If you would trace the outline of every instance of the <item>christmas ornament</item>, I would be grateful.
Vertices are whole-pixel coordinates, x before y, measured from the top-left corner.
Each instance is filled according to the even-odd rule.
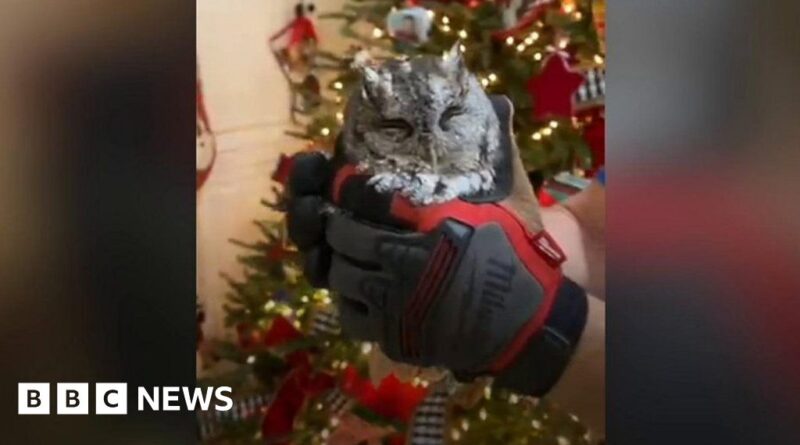
[[[274,42],[288,34],[288,42],[282,49],[272,49],[281,66],[287,66],[289,71],[306,74],[310,71],[315,56],[318,39],[315,26],[308,16],[316,10],[313,4],[305,5],[301,2],[295,6],[295,18],[283,28],[271,36],[269,40],[271,48]]]
[[[503,21],[503,30],[493,33],[492,37],[498,40],[502,40],[517,33],[519,31],[528,27],[536,21],[542,18],[547,8],[555,6],[555,0],[497,0],[497,5],[501,8]]]
[[[209,176],[213,167],[216,156],[216,142],[215,137],[210,128],[209,119],[206,109],[199,76],[196,83],[196,189],[200,189]]]
[[[576,109],[584,109],[603,104],[605,97],[605,69],[600,67],[595,67],[584,71],[583,74],[585,80],[578,89],[574,98]]]
[[[569,118],[573,115],[573,96],[584,80],[583,75],[569,68],[566,59],[561,55],[554,52],[544,63],[543,68],[539,75],[531,78],[527,86],[534,102],[533,117],[538,120],[543,120],[556,117]]]
[[[387,15],[386,25],[389,35],[399,44],[403,45],[418,46],[428,41],[430,36],[430,32],[432,25],[432,20],[428,10],[421,7],[412,7],[392,11]]]
[[[593,0],[591,5],[593,22],[596,30],[601,51],[604,55],[606,52],[606,0]]]

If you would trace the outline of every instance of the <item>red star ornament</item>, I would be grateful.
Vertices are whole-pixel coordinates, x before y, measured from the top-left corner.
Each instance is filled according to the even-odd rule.
[[[544,62],[543,68],[538,76],[533,77],[528,81],[527,88],[532,97],[534,105],[533,110],[534,119],[539,120],[556,117],[562,117],[567,118],[573,116],[573,96],[585,79],[582,74],[570,69],[565,58],[559,54],[555,53]]]

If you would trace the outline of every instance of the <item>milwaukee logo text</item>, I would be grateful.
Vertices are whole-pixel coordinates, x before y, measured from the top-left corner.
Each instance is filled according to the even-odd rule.
[[[91,392],[89,383],[18,383],[18,415],[47,415],[52,413],[59,415],[127,415],[129,408],[128,385],[124,383],[95,383]],[[231,396],[232,388],[225,386],[200,388],[172,386],[163,387],[137,387],[131,394],[130,407],[139,411],[190,411],[203,410],[229,411],[234,405]],[[51,402],[54,398],[56,410],[52,410]],[[55,388],[54,397],[51,398],[51,387]]]

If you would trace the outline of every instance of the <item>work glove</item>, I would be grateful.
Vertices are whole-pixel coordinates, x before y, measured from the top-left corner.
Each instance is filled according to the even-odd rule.
[[[500,153],[495,160],[496,182],[492,190],[440,204],[418,207],[399,194],[379,193],[368,184],[369,177],[358,172],[343,155],[341,145],[331,160],[320,152],[297,155],[289,180],[288,225],[290,238],[305,255],[305,273],[313,285],[335,290],[343,331],[358,340],[376,342],[390,359],[419,366],[448,368],[462,381],[490,374],[498,386],[533,395],[543,395],[558,380],[578,342],[586,321],[587,305],[585,291],[562,275],[560,265],[566,258],[556,243],[541,227],[537,201],[520,160],[510,129],[513,111],[507,98],[497,96],[490,98],[501,123]]]

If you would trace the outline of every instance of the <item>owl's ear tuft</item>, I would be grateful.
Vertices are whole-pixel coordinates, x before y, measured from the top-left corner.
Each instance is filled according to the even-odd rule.
[[[443,71],[450,77],[465,86],[468,73],[464,60],[462,49],[462,44],[460,40],[457,40],[449,51],[445,52],[440,65]]]
[[[392,78],[390,73],[365,65],[360,68],[362,76],[362,96],[363,98],[373,102],[391,94],[392,84]]]

